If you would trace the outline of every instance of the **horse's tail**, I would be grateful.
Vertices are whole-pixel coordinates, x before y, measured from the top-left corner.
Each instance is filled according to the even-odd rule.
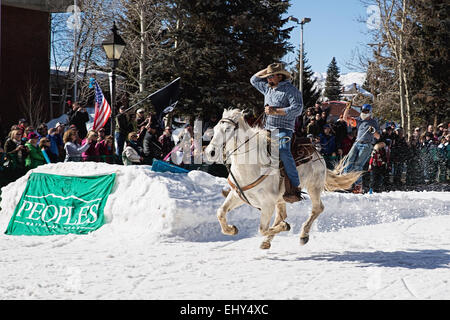
[[[354,182],[356,182],[363,172],[362,171],[358,171],[346,173],[342,173],[345,167],[346,158],[343,158],[336,166],[334,170],[327,169],[325,185],[324,187],[326,191],[332,191],[341,190],[339,191],[347,190],[351,188]]]

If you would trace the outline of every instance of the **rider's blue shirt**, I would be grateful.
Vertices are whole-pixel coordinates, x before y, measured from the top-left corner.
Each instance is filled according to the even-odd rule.
[[[266,79],[252,76],[250,80],[251,84],[259,91],[264,94],[264,106],[268,105],[275,108],[281,108],[285,111],[286,115],[267,115],[265,127],[266,129],[271,130],[283,128],[284,129],[295,130],[295,121],[298,116],[301,115],[303,107],[302,96],[299,90],[288,81],[281,81],[276,88],[270,87]]]
[[[380,129],[377,120],[372,118],[364,120],[359,117],[354,120],[356,120],[357,128],[357,136],[356,141],[357,141],[362,144],[374,144],[375,142],[374,134],[370,132],[369,127],[374,127],[376,131],[376,132],[380,133]]]

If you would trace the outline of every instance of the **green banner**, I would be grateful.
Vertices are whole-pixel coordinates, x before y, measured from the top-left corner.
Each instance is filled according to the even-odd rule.
[[[83,177],[66,176],[38,173],[31,173],[24,192],[19,203],[16,207],[10,222],[5,233],[9,235],[49,235],[73,233],[78,234],[86,234],[100,228],[104,222],[103,210],[115,180],[115,174]]]

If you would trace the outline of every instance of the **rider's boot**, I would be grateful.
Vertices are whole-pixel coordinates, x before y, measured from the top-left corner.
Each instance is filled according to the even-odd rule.
[[[361,184],[356,184],[353,189],[352,192],[352,193],[357,194],[361,194],[363,193],[362,186]]]
[[[301,188],[299,187],[296,188],[294,187],[290,188],[286,188],[286,190],[283,196],[283,198],[286,202],[291,203],[297,202],[303,200]]]

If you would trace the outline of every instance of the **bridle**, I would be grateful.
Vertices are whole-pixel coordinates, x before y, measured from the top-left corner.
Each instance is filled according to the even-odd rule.
[[[225,165],[230,176],[232,177],[233,181],[230,180],[229,176],[227,180],[229,184],[237,193],[242,200],[251,206],[253,206],[245,195],[244,191],[251,189],[256,186],[264,180],[269,174],[265,174],[261,176],[256,180],[252,183],[244,187],[240,186],[231,170],[231,165]],[[238,144],[236,131],[238,130],[239,126],[238,122],[231,118],[222,118],[218,123],[228,122],[233,125],[233,133],[235,134],[229,136],[224,142],[222,146],[224,150],[229,140],[234,136],[235,140],[235,145]],[[225,163],[227,159],[243,146],[249,142],[252,138],[259,134],[257,131],[254,135],[248,138],[242,143],[238,146],[232,151],[226,154]]]
[[[236,131],[238,130],[239,124],[238,122],[231,118],[222,118],[219,122],[219,123],[223,123],[228,122],[232,124],[233,126],[233,135],[230,135],[224,142],[222,146],[222,148],[225,148],[226,145],[233,136],[234,136],[237,143],[237,138]],[[235,151],[231,152],[234,153]]]
[[[234,134],[229,136],[224,142],[222,146],[224,150],[226,146],[230,139],[234,136],[235,140],[235,145],[237,145],[238,141],[236,133],[239,127],[239,123],[233,119],[231,118],[223,118],[218,122],[228,122],[232,124],[233,126],[233,132]],[[243,146],[249,142],[254,137],[260,133],[258,132],[257,132],[248,138],[242,143],[236,147],[235,148],[234,150],[228,153],[226,153],[225,162],[230,156],[234,155],[236,151],[237,151]],[[252,150],[248,150],[241,154],[244,154],[248,152]]]
[[[234,130],[238,130],[237,129],[239,125],[239,123],[233,119],[231,118],[223,118],[218,122],[229,122],[233,124],[234,128]]]

